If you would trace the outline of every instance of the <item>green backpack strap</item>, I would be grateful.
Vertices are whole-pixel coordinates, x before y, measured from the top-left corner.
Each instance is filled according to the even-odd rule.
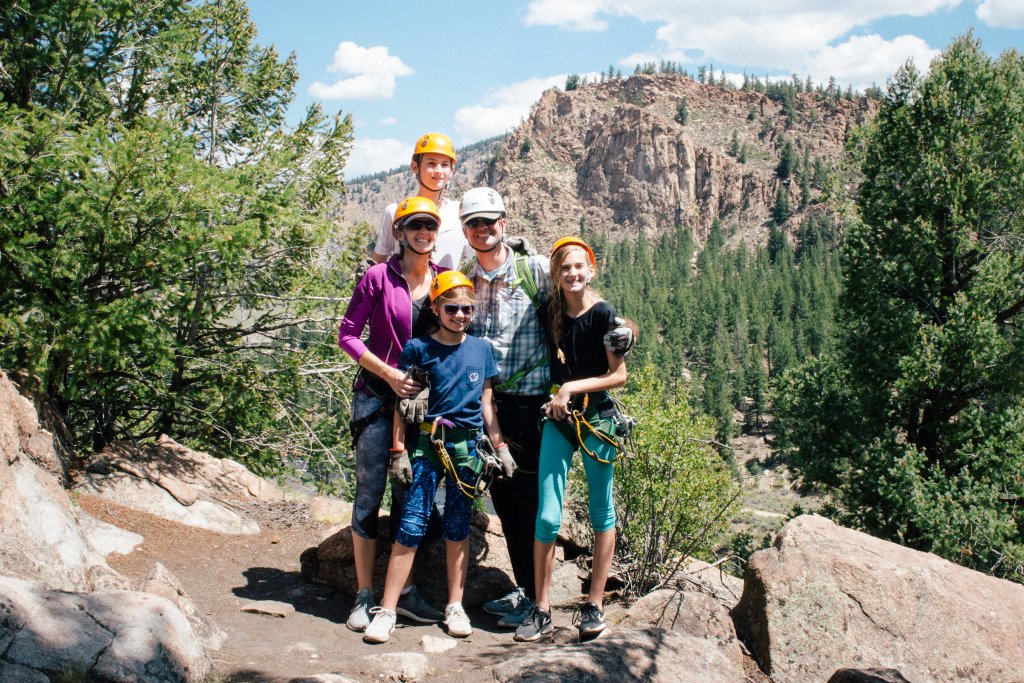
[[[539,290],[531,269],[530,268],[527,256],[517,254],[514,259],[513,267],[518,283],[525,291],[535,309],[540,308]]]

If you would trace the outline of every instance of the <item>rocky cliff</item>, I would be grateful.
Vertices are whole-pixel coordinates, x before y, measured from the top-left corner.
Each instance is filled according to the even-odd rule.
[[[513,230],[546,244],[562,234],[579,232],[581,224],[616,237],[643,235],[651,238],[680,224],[692,226],[700,241],[716,218],[721,220],[729,236],[758,244],[765,240],[780,185],[795,211],[787,226],[793,229],[801,218],[801,190],[795,177],[781,180],[776,172],[786,142],[791,142],[798,158],[834,171],[841,169],[846,138],[852,126],[868,121],[878,107],[872,100],[826,100],[815,94],[799,93],[789,111],[763,94],[702,84],[678,74],[640,75],[582,86],[569,92],[552,89],[542,95],[525,121],[503,142],[460,158],[451,194],[457,197],[468,187],[484,183],[497,188],[506,198]],[[404,192],[416,190],[411,176],[405,169],[396,175],[350,186],[342,224],[368,218],[374,225],[383,207]],[[679,101],[685,100],[688,116],[685,125],[676,121]],[[839,186],[856,181],[838,173]],[[822,199],[821,188],[811,188],[812,199]],[[736,148],[745,148],[742,160]]]

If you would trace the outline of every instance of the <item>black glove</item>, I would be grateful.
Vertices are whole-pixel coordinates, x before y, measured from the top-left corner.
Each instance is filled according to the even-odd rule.
[[[409,369],[408,374],[423,386],[422,390],[412,397],[399,399],[397,406],[398,413],[404,422],[412,424],[422,422],[426,415],[428,405],[429,393],[428,377],[426,371],[414,366]]]
[[[508,248],[517,253],[528,256],[536,255],[536,252],[526,237],[520,236],[510,236],[505,239],[505,244]]]
[[[412,485],[413,477],[408,453],[405,449],[400,451],[392,451],[390,461],[389,474],[391,479],[396,482],[406,486]]]
[[[615,327],[611,329],[603,337],[604,345],[610,349],[615,355],[621,357],[633,346],[635,340],[632,329],[625,325],[625,320],[620,317],[615,317],[613,323]]]
[[[369,257],[365,257],[357,266],[353,274],[353,281],[357,284],[362,278],[368,269],[374,265],[376,265],[376,261]]]

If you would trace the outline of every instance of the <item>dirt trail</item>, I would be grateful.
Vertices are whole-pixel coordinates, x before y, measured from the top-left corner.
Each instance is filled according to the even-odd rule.
[[[385,653],[424,652],[424,635],[455,645],[444,653],[427,653],[431,680],[464,681],[493,681],[489,666],[535,646],[514,643],[510,631],[494,628],[495,618],[480,611],[469,611],[475,634],[465,639],[450,639],[439,625],[414,625],[401,619],[392,640],[382,645],[367,645],[344,625],[352,599],[333,587],[303,582],[298,559],[303,550],[318,543],[325,528],[311,521],[304,505],[293,503],[246,505],[243,509],[261,525],[261,534],[248,536],[223,535],[182,525],[84,494],[78,502],[91,515],[144,536],[145,541],[127,556],[109,555],[109,565],[136,582],[148,575],[158,561],[164,564],[178,579],[195,604],[229,635],[226,642],[214,656],[217,683],[279,682],[320,673],[343,674],[357,680],[383,680],[369,657]],[[284,618],[241,612],[242,605],[253,600],[274,600],[294,606],[295,612]],[[570,629],[571,611],[556,609],[556,641],[569,642],[575,639],[575,629]]]

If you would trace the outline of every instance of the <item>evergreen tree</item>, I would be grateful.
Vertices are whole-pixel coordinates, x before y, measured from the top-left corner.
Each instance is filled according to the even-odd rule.
[[[1012,50],[992,60],[972,36],[955,39],[923,77],[909,63],[894,75],[878,114],[863,136],[861,164],[865,179],[858,201],[864,223],[851,227],[842,250],[845,262],[838,351],[791,374],[778,390],[780,438],[806,477],[834,488],[844,522],[981,570],[1020,581],[1024,567],[1024,524],[1020,505],[1024,492],[1024,343],[1018,329],[1024,305],[1024,251],[1019,246],[1024,224],[1019,208],[1021,180],[1024,175],[1024,105],[1024,59]]]
[[[799,159],[795,147],[791,141],[786,141],[783,146],[782,152],[780,156],[780,160],[776,168],[776,173],[780,179],[784,180],[789,178],[797,169]]]
[[[772,219],[775,225],[780,225],[786,222],[791,215],[791,208],[788,194],[783,186],[780,185],[777,190],[775,203],[772,212]]]
[[[677,104],[675,119],[680,125],[687,125],[689,116],[687,98],[685,97],[681,97]]]

